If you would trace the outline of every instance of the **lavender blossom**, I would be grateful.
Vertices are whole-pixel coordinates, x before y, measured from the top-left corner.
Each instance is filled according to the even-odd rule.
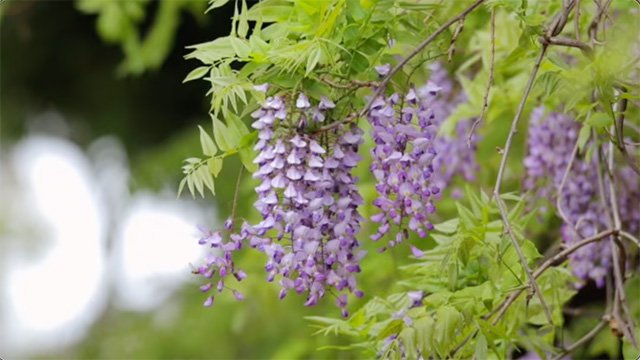
[[[337,304],[346,317],[347,297],[345,291],[361,296],[361,292],[356,287],[355,273],[360,272],[359,262],[364,255],[356,238],[362,219],[357,208],[363,201],[356,187],[357,178],[351,172],[361,159],[357,152],[364,133],[354,125],[340,127],[328,135],[335,139],[330,149],[322,138],[305,132],[306,126],[324,121],[329,110],[335,107],[335,103],[324,97],[317,106],[313,106],[307,96],[299,93],[294,106],[288,106],[281,97],[268,98],[260,109],[252,115],[256,120],[252,126],[260,131],[255,149],[259,152],[254,161],[259,167],[253,176],[261,183],[256,188],[258,199],[253,205],[260,213],[262,221],[252,225],[245,222],[238,234],[231,235],[233,240],[248,241],[250,246],[266,254],[268,258],[265,268],[268,282],[278,280],[281,289],[279,297],[283,298],[291,291],[307,295],[306,306],[312,306],[325,296],[328,288],[333,288],[340,293]],[[285,120],[299,125],[294,129],[285,126]],[[291,115],[298,119],[292,120]]]
[[[544,109],[540,107],[534,110],[531,116],[528,141],[528,154],[524,162],[526,171],[525,188],[534,191],[537,198],[543,198],[553,204],[558,203],[562,212],[567,218],[561,229],[562,239],[569,246],[606,229],[612,228],[611,220],[607,216],[607,208],[610,201],[608,191],[603,199],[598,189],[597,154],[590,158],[579,156],[575,158],[562,190],[560,187],[578,135],[580,125],[566,114],[554,113],[544,116]],[[612,260],[611,242],[606,239],[580,248],[569,256],[574,275],[583,281],[593,280],[599,288],[604,286],[606,277],[611,268]],[[636,232],[640,229],[640,210],[636,207],[640,200],[640,190],[638,190],[638,176],[628,167],[617,168],[614,174],[619,189],[617,197],[623,227]],[[604,187],[608,189],[608,179],[605,179]],[[583,286],[584,281],[576,285]]]

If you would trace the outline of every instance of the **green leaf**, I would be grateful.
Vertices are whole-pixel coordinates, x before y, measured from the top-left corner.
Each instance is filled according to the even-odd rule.
[[[229,145],[233,147],[237,147],[243,137],[247,135],[249,131],[247,127],[241,119],[237,116],[233,114],[229,114],[226,118],[226,122],[227,126],[230,136],[230,140]]]
[[[217,152],[217,148],[208,133],[200,126],[198,126],[200,131],[200,140],[203,151],[204,154],[208,156],[215,156]]]
[[[178,198],[181,194],[187,181],[187,177],[185,177],[180,181],[178,191],[177,197],[178,195]]]
[[[235,37],[230,37],[229,40],[232,47],[235,53],[239,58],[244,59],[248,58],[251,51],[251,49],[246,40]]]
[[[185,59],[190,59],[195,58],[206,64],[212,64],[221,59],[230,58],[234,56],[235,52],[231,45],[230,37],[221,37],[212,41],[198,44],[186,47],[195,50],[185,56]]]
[[[580,130],[578,137],[578,146],[580,151],[583,151],[585,145],[590,137],[591,133],[591,126],[587,124],[583,124]]]
[[[210,4],[206,11],[204,12],[206,13],[214,9],[221,7],[225,5],[230,1],[228,0],[209,0]]]
[[[607,114],[598,112],[592,115],[586,119],[586,123],[597,130],[601,130],[607,128],[613,124],[613,118]]]
[[[211,172],[209,171],[208,171],[207,167],[202,166],[200,169],[202,174],[201,177],[204,184],[212,193],[215,197],[215,190],[213,177]],[[202,197],[204,197],[204,193],[201,193]]]
[[[212,158],[207,161],[207,163],[209,170],[214,177],[218,176],[223,166],[223,160],[220,158]]]
[[[311,51],[311,53],[307,59],[305,76],[307,76],[313,71],[320,60],[322,55],[322,53],[321,48],[317,47]]]
[[[477,336],[476,342],[475,357],[478,359],[487,359],[488,346],[486,337],[481,333]]]
[[[454,218],[452,219],[451,219],[441,223],[434,226],[435,230],[447,234],[453,234],[458,228],[459,223],[459,219],[458,218]]]
[[[183,83],[194,80],[199,79],[206,75],[210,68],[209,66],[202,66],[193,70],[187,75],[183,81]]]
[[[245,38],[247,34],[249,29],[248,18],[248,10],[246,0],[242,0],[242,8],[238,21],[238,36]]]
[[[214,137],[217,144],[219,148],[223,151],[228,151],[233,148],[230,144],[229,140],[230,136],[228,129],[225,124],[212,115],[213,129]]]
[[[256,140],[258,135],[257,130],[252,132],[245,135],[241,138],[239,143],[238,146],[240,149],[252,147]]]
[[[256,171],[257,171],[257,166],[254,162],[253,164],[253,159],[255,158],[255,154],[252,148],[247,147],[245,148],[241,148],[238,152],[242,163],[247,170],[252,173]]]

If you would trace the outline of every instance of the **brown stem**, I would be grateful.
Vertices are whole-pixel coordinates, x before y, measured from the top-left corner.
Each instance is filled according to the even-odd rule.
[[[397,73],[412,59],[420,53],[442,33],[448,29],[453,24],[464,18],[470,13],[482,4],[486,0],[475,0],[469,7],[465,8],[462,12],[450,19],[442,25],[426,39],[421,43],[408,55],[393,68],[390,71],[383,79],[375,92],[371,97],[365,106],[356,116],[351,116],[341,121],[336,121],[317,130],[320,132],[327,131],[339,126],[342,124],[351,122],[364,116],[369,110],[374,101],[382,94],[393,76]]]
[[[592,51],[592,47],[585,43],[578,40],[557,36],[559,37],[552,37],[547,40],[549,44],[561,46],[572,47],[578,48],[590,55]]]
[[[537,268],[533,275],[536,278],[542,275],[545,271],[554,266],[561,264],[572,253],[585,246],[594,242],[599,241],[609,236],[620,233],[617,229],[609,229],[576,243],[550,258]],[[492,321],[492,325],[496,325],[510,307],[524,291],[524,287],[516,290],[496,308],[484,316],[484,320],[489,320],[497,313],[496,318]],[[467,342],[477,334],[477,330],[472,332],[459,343],[449,355],[450,358],[454,358],[456,353],[462,349]]]
[[[579,144],[577,139],[572,152],[572,154],[566,168],[562,178],[561,182],[557,191],[556,206],[558,213],[564,222],[566,224],[570,226],[570,228],[576,237],[577,240],[583,237],[577,232],[576,225],[569,220],[564,211],[561,205],[562,194],[565,184],[578,152]]]
[[[624,267],[621,263],[624,259],[624,248],[620,242],[617,233],[610,242],[612,252],[615,288],[620,306],[618,310],[622,309],[621,313],[614,311],[613,316],[617,320],[619,315],[619,321],[622,326],[622,330],[624,334],[631,342],[636,347],[638,347],[634,332],[633,320],[630,315],[626,302],[626,296],[624,286]],[[618,199],[615,185],[614,170],[614,145],[610,141],[608,152],[608,173],[609,179],[609,197],[611,209],[613,216],[614,225],[617,229],[621,229],[621,222],[617,200]]]
[[[614,235],[619,233],[619,230],[615,229],[610,229],[580,241],[574,244],[548,259],[541,265],[537,268],[533,274],[536,279],[547,270],[552,267],[560,264],[571,254],[581,248],[589,244],[603,239],[609,236]],[[487,320],[497,313],[497,317],[491,323],[495,325],[502,317],[513,302],[514,302],[525,289],[519,289],[514,292],[495,310],[485,316],[486,321]]]
[[[551,313],[537,284],[520,246],[512,230],[508,217],[508,212],[504,203],[500,197],[500,190],[509,151],[520,119],[523,112],[526,101],[531,91],[539,68],[547,49],[547,45],[543,44],[539,55],[536,61],[523,95],[520,102],[505,144],[493,194],[498,206],[503,221],[504,227],[518,256],[522,266],[526,273],[532,289],[538,297],[543,308],[548,322],[553,325]]]
[[[473,123],[467,137],[467,144],[470,149],[471,146],[471,139],[474,133],[476,128],[480,122],[484,121],[488,108],[488,100],[491,88],[493,84],[494,80],[495,49],[495,7],[491,13],[491,48],[490,69],[489,78],[485,92],[483,100],[483,105],[480,116]]]
[[[595,337],[601,330],[605,328],[609,318],[609,315],[604,315],[601,320],[594,328],[573,344],[565,349],[559,354],[552,360],[559,360],[582,346]]]

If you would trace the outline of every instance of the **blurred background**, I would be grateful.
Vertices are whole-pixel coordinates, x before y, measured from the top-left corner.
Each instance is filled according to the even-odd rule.
[[[304,316],[336,311],[331,305],[310,310],[302,307],[300,299],[277,300],[277,289],[266,284],[261,277],[261,257],[242,259],[243,267],[258,271],[245,283],[247,300],[241,304],[222,295],[212,309],[202,307],[203,298],[190,268],[204,257],[197,240],[197,223],[216,228],[228,214],[236,172],[231,165],[218,181],[219,195],[216,199],[193,200],[186,195],[176,197],[182,159],[200,152],[197,125],[210,126],[206,82],[181,83],[184,78],[197,64],[183,59],[187,46],[228,34],[233,7],[218,9],[214,16],[204,14],[207,1],[2,1],[0,7],[0,352],[1,358],[287,358],[308,356],[329,340],[313,335]],[[336,357],[330,350],[313,357]]]
[[[304,299],[294,295],[278,301],[278,287],[264,281],[264,255],[243,254],[237,263],[250,275],[238,288],[247,297],[241,304],[228,294],[217,297],[213,308],[202,307],[205,297],[198,289],[200,280],[190,272],[205,257],[198,240],[198,224],[218,229],[229,214],[239,166],[237,158],[225,162],[225,170],[216,181],[217,197],[193,200],[188,194],[176,197],[183,159],[201,153],[197,124],[211,131],[206,81],[182,83],[185,76],[200,64],[183,59],[188,46],[229,34],[234,2],[205,16],[206,0],[136,1],[90,0],[64,1],[0,0],[0,357],[4,359],[43,358],[265,358],[358,358],[358,352],[344,348],[350,339],[318,335],[305,316],[340,316],[332,298],[313,308],[303,307]],[[399,249],[389,255],[364,261],[361,285],[368,295],[396,287],[397,264],[408,260],[409,249]],[[247,176],[240,189],[239,213],[252,214],[253,185]]]
[[[234,2],[205,15],[206,0],[129,1],[109,0],[44,1],[0,0],[0,357],[4,359],[41,358],[225,358],[323,359],[358,358],[358,351],[345,348],[351,339],[316,334],[305,316],[340,316],[330,297],[314,308],[303,307],[304,299],[294,295],[278,301],[278,287],[264,281],[264,255],[243,253],[237,263],[250,275],[239,287],[247,299],[240,303],[228,294],[218,296],[212,309],[201,306],[206,297],[198,291],[199,281],[190,271],[205,257],[198,243],[198,224],[218,229],[230,212],[239,164],[237,158],[225,162],[225,169],[216,181],[217,196],[198,199],[176,195],[182,160],[201,153],[197,124],[211,130],[206,81],[182,83],[185,76],[200,64],[183,59],[188,46],[229,34]],[[382,255],[365,257],[359,281],[366,297],[349,305],[354,309],[373,295],[383,296],[398,289],[398,266],[408,262],[409,247],[398,247]],[[478,158],[488,165],[479,176],[478,183],[490,184],[495,177],[496,147],[502,145],[508,126],[497,127],[479,143]],[[246,175],[239,192],[238,213],[253,216],[253,185]],[[547,229],[557,227],[557,220],[543,219],[537,227],[537,241],[547,246],[558,237]],[[584,288],[571,305],[576,306],[601,300],[604,294],[591,286]],[[456,200],[448,195],[439,203],[435,223],[454,215]],[[376,191],[365,164],[358,169],[364,198],[371,199]],[[610,334],[604,333],[592,353],[598,354],[618,351]],[[513,159],[521,159],[524,142],[515,145]],[[513,115],[508,108],[498,119],[507,125]],[[377,246],[369,241],[363,242],[371,254]],[[364,205],[363,216],[370,215],[371,209]],[[363,240],[372,231],[365,226]],[[516,174],[523,165],[513,163]],[[420,247],[429,248],[429,238]],[[446,190],[458,193],[461,187]]]

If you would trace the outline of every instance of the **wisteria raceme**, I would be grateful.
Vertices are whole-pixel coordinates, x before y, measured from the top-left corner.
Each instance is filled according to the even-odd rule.
[[[568,222],[562,225],[561,232],[563,240],[568,246],[606,229],[612,228],[611,221],[607,215],[607,210],[604,205],[610,202],[608,190],[603,200],[598,189],[598,178],[596,158],[586,159],[578,156],[574,161],[563,186],[560,190],[562,180],[578,136],[579,124],[564,114],[552,113],[545,117],[543,108],[539,107],[533,111],[529,129],[528,152],[524,165],[526,170],[525,187],[535,192],[538,197],[545,198],[554,204],[559,196],[559,205]],[[610,241],[605,240],[584,246],[570,255],[571,266],[575,275],[582,280],[593,279],[598,287],[603,286],[611,265],[611,250]],[[636,232],[640,227],[640,210],[636,209],[640,198],[638,187],[638,176],[629,167],[619,167],[614,174],[618,187],[617,201],[623,227]],[[604,186],[608,189],[608,179],[604,179]]]
[[[367,118],[372,126],[372,135],[375,145],[372,154],[373,161],[371,169],[377,181],[376,189],[381,196],[373,202],[382,212],[372,217],[373,221],[380,224],[378,230],[372,237],[376,242],[396,227],[395,235],[389,242],[389,246],[394,246],[408,236],[407,228],[422,237],[433,227],[427,216],[435,211],[434,199],[438,197],[441,190],[450,184],[455,176],[461,175],[468,181],[474,181],[477,170],[475,155],[477,136],[472,136],[469,147],[466,140],[471,124],[471,120],[459,121],[456,125],[456,132],[453,136],[437,134],[439,128],[458,103],[464,101],[464,95],[453,93],[453,84],[444,68],[437,64],[432,67],[431,81],[416,90],[410,89],[403,99],[397,94],[376,99],[372,104]],[[378,71],[387,71],[386,67]]]
[[[233,253],[242,248],[242,242],[237,239],[224,242],[222,231],[212,231],[204,227],[199,226],[202,236],[198,242],[202,245],[207,246],[213,249],[214,253],[208,254],[204,264],[194,271],[194,273],[202,276],[208,281],[199,288],[204,293],[213,293],[215,282],[215,290],[220,293],[226,288],[225,281],[232,274],[237,281],[241,281],[247,276],[245,272],[236,268],[233,259]],[[208,307],[212,305],[214,301],[214,295],[209,295],[203,305]],[[243,300],[243,295],[235,289],[231,289],[235,298],[239,300]],[[225,232],[231,231],[231,221],[225,222]]]
[[[324,140],[331,138],[333,145],[330,150],[311,134],[303,132],[308,125],[324,121],[327,111],[335,106],[329,99],[324,98],[313,108],[308,98],[300,93],[295,102],[295,108],[288,106],[282,97],[268,98],[260,109],[252,115],[256,120],[252,126],[260,131],[255,149],[259,152],[254,162],[259,166],[253,177],[261,181],[255,190],[259,197],[254,206],[260,213],[263,220],[257,224],[251,225],[245,222],[238,233],[230,236],[234,242],[248,241],[250,246],[266,254],[269,259],[265,267],[268,281],[274,281],[278,276],[281,289],[279,298],[284,298],[289,291],[307,295],[306,307],[314,305],[326,294],[328,288],[334,288],[339,294],[336,302],[346,317],[347,291],[359,296],[363,294],[357,289],[355,274],[360,272],[359,262],[364,255],[356,238],[362,220],[357,207],[364,202],[356,187],[357,178],[353,176],[352,170],[361,159],[357,152],[362,140],[362,131],[354,125],[340,127],[331,133],[325,133]]]
[[[379,224],[378,231],[371,237],[375,242],[391,231],[393,227],[398,228],[393,239],[389,241],[389,246],[395,246],[409,236],[406,227],[424,237],[427,231],[434,228],[427,216],[435,211],[432,197],[440,192],[440,188],[432,184],[431,180],[434,170],[432,163],[437,153],[432,145],[436,129],[433,123],[433,111],[422,104],[415,91],[411,89],[403,99],[397,94],[376,99],[372,104],[368,117],[372,127],[372,135],[375,145],[371,151],[372,157],[371,170],[377,182],[376,189],[380,196],[372,203],[382,211],[370,219]]]
[[[468,182],[475,181],[479,167],[475,158],[477,147],[478,136],[474,134],[467,141],[474,119],[463,119],[458,121],[455,126],[455,131],[452,135],[439,131],[445,121],[452,113],[458,105],[466,101],[466,94],[462,91],[454,91],[454,83],[443,65],[437,62],[429,66],[432,72],[428,83],[417,90],[419,96],[424,105],[432,109],[434,115],[433,122],[439,132],[436,137],[433,145],[437,153],[433,163],[435,171],[432,182],[441,189],[448,187],[456,176],[460,176]],[[457,189],[453,189],[452,194],[458,193]]]

